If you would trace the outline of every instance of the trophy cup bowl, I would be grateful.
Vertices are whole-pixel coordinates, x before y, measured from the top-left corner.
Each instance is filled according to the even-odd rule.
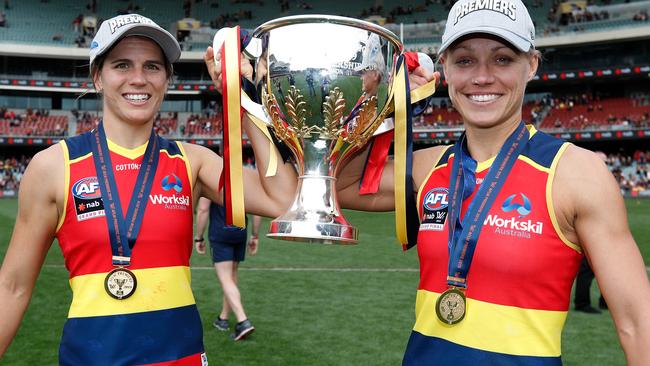
[[[278,239],[333,244],[357,244],[359,231],[346,220],[337,201],[336,178],[339,168],[356,152],[362,149],[382,124],[386,116],[392,109],[392,81],[398,56],[404,48],[395,34],[375,24],[345,17],[313,15],[280,18],[262,24],[251,35],[260,41],[258,64],[261,60],[265,61],[266,73],[262,81],[261,99],[268,123],[278,139],[288,146],[294,156],[299,177],[295,198],[289,210],[272,222],[267,236]]]

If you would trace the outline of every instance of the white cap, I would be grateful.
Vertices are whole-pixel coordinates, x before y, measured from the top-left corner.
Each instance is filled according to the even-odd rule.
[[[381,48],[380,39],[377,34],[370,34],[369,38],[364,42],[361,43],[365,46],[363,47],[361,64],[355,68],[355,71],[375,70],[383,75],[386,67],[384,58],[381,52]]]
[[[527,52],[534,46],[535,28],[531,18],[525,6],[521,0],[460,0],[455,3],[450,12],[446,24],[445,31],[442,37],[442,43],[438,51],[439,55],[459,38],[469,34],[480,33],[492,34],[501,38],[523,52]]]
[[[89,55],[91,65],[97,56],[101,55],[108,51],[116,42],[127,36],[143,36],[151,39],[157,43],[163,51],[170,64],[178,60],[181,54],[180,46],[177,40],[167,31],[159,26],[149,18],[136,14],[127,14],[125,15],[120,15],[104,21],[100,27],[91,43]]]

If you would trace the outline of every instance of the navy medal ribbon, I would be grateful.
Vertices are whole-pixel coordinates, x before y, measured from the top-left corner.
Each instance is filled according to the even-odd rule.
[[[448,194],[450,198],[448,229],[448,246],[449,256],[447,282],[449,288],[438,297],[435,307],[437,316],[440,321],[448,325],[454,325],[463,320],[466,314],[467,306],[464,291],[467,287],[467,277],[483,223],[488,212],[516,160],[526,145],[530,134],[522,121],[516,130],[508,137],[491,166],[488,173],[471,203],[462,221],[460,215],[463,201],[471,195],[476,185],[475,171],[478,163],[470,156],[466,146],[465,132],[454,146],[454,154]]]
[[[508,137],[491,166],[476,195],[470,204],[467,212],[461,222],[460,215],[463,200],[470,196],[476,185],[474,172],[477,164],[469,155],[466,147],[465,134],[457,141],[454,147],[454,158],[450,180],[449,191],[450,203],[448,228],[449,232],[448,239],[449,260],[447,282],[449,286],[463,289],[467,287],[467,277],[481,229],[488,212],[516,160],[525,147],[529,137],[529,133],[524,123],[520,122],[518,128]]]
[[[126,266],[130,264],[131,251],[135,244],[142,222],[146,206],[158,163],[160,146],[153,129],[148,142],[139,171],[126,216],[124,216],[115,179],[106,137],[102,120],[93,134],[94,140],[91,145],[96,173],[105,209],[109,235],[112,251],[112,265],[117,266]]]

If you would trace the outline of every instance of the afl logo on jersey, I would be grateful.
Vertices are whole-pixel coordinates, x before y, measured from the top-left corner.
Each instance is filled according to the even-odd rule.
[[[425,209],[432,211],[437,211],[446,208],[448,205],[448,189],[439,187],[431,190],[427,192],[424,198],[423,204]]]
[[[97,177],[86,177],[79,180],[73,185],[72,190],[72,194],[76,197],[82,199],[96,199],[101,197],[101,193],[98,182]]]
[[[421,219],[420,231],[442,231],[447,217],[448,197],[448,188],[437,187],[430,190],[425,195],[423,203],[423,211]]]
[[[81,222],[90,219],[105,216],[104,206],[97,177],[96,176],[82,178],[72,185],[72,191],[74,206],[76,212],[77,220]]]

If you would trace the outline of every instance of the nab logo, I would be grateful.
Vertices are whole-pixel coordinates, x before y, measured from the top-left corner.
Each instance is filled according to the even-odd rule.
[[[446,208],[448,205],[448,188],[435,188],[431,190],[425,195],[424,200],[424,206],[427,210],[434,211],[440,210]]]
[[[163,178],[161,183],[163,190],[168,191],[173,188],[179,194],[182,190],[182,185],[181,181],[178,176],[174,175],[176,174],[170,174],[172,175],[168,175]]]
[[[528,215],[531,211],[531,203],[527,196],[522,193],[514,194],[510,196],[503,202],[502,207],[503,212],[509,212],[515,210],[520,214],[519,218],[522,218]],[[522,199],[523,203],[513,202],[513,201],[519,194]]]
[[[96,199],[101,197],[101,193],[98,182],[97,177],[86,177],[81,179],[74,184],[72,188],[72,192],[75,197],[82,199]]]

